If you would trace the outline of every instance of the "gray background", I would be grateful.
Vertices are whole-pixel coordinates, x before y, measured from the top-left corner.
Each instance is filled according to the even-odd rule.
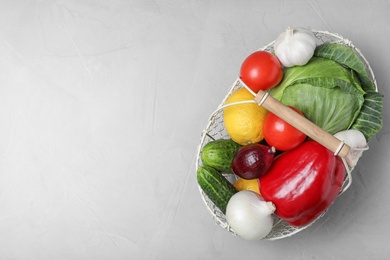
[[[388,217],[390,213],[389,140],[389,26],[390,1],[301,0],[297,1],[241,1],[99,0],[16,1],[1,0],[0,8],[0,259],[273,259],[383,259],[390,254],[388,243],[390,228]],[[215,224],[200,197],[195,179],[195,154],[201,133],[209,118],[237,76],[240,64],[247,55],[275,39],[289,25],[336,32],[353,41],[365,55],[375,72],[380,91],[384,94],[384,126],[382,131],[370,141],[370,150],[366,152],[355,170],[352,187],[340,198],[323,218],[308,229],[290,238],[277,241],[248,242],[233,236]]]

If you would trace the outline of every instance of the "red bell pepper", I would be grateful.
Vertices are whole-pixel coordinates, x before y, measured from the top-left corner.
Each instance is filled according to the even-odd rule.
[[[341,159],[325,147],[314,141],[311,140],[306,142],[294,149],[283,153],[276,158],[268,172],[263,176],[259,178],[260,184],[260,192],[266,201],[270,201],[275,204],[276,209],[275,214],[293,226],[303,226],[309,224],[326,211],[336,198],[340,192],[344,178],[344,173],[345,169]]]

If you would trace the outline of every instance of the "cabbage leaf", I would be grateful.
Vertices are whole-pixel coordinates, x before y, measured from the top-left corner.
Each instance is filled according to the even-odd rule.
[[[383,122],[382,116],[383,102],[382,100],[383,96],[382,94],[375,91],[369,91],[365,96],[364,103],[357,118],[351,128],[361,131],[368,141],[373,136],[382,128]]]
[[[357,74],[362,84],[362,87],[367,91],[375,91],[376,87],[368,75],[366,66],[364,62],[359,57],[353,49],[345,45],[330,43],[325,43],[316,47],[314,55],[318,57],[328,58],[337,62],[342,65],[354,70]]]

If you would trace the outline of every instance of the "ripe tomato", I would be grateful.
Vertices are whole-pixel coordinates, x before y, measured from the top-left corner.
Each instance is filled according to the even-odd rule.
[[[244,61],[241,66],[240,73],[240,78],[250,89],[256,93],[260,90],[266,90],[276,86],[282,80],[283,76],[282,66],[277,57],[268,52],[264,51],[256,51],[247,57]]]
[[[285,151],[290,150],[298,146],[306,139],[306,135],[272,113],[270,111],[264,119],[263,130],[264,138],[269,145],[274,147],[278,150]],[[302,115],[304,114],[296,108],[289,106],[294,110]]]

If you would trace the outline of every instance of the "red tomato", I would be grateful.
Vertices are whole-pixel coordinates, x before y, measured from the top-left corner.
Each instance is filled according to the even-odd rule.
[[[244,61],[241,66],[240,73],[240,78],[250,89],[256,93],[260,90],[266,90],[274,87],[279,84],[283,77],[283,73],[281,64],[277,58],[277,57],[268,52],[264,51],[256,51],[247,57]]]
[[[263,126],[263,130],[264,138],[269,145],[274,147],[278,150],[285,151],[290,150],[298,146],[306,139],[306,135],[272,113],[270,111],[266,116],[264,120]],[[294,110],[302,115],[304,114],[296,108],[289,106]]]

